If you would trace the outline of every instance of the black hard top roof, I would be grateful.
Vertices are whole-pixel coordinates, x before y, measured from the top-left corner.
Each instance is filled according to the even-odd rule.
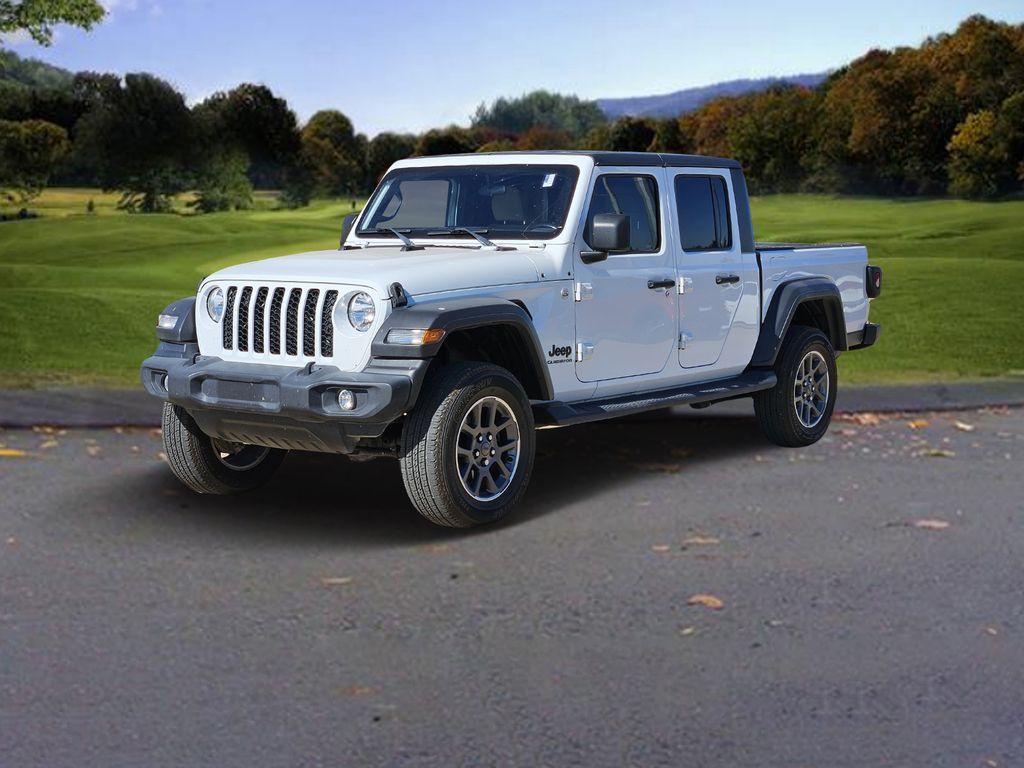
[[[522,154],[559,156],[564,155],[589,156],[599,166],[687,167],[730,168],[741,168],[739,162],[732,159],[699,155],[641,152],[607,151],[563,150],[540,150],[538,151],[517,151],[476,153],[484,155],[517,155]],[[461,156],[471,155],[475,153],[465,153]]]

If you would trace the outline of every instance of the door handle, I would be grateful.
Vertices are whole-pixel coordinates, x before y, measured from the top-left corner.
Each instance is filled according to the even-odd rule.
[[[725,275],[717,275],[715,279],[716,285],[732,284],[740,282],[740,276],[733,274],[729,274]]]
[[[647,285],[648,289],[663,289],[675,287],[676,282],[674,278],[666,278],[668,279],[656,280],[648,280]]]

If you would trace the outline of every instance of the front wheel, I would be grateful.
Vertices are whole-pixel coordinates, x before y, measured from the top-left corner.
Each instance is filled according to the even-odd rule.
[[[818,328],[795,326],[788,332],[777,360],[775,370],[778,380],[774,388],[757,393],[754,397],[755,412],[763,432],[770,441],[785,447],[804,447],[817,442],[827,431],[835,404],[837,388],[837,374],[835,353],[829,340]]]
[[[400,463],[405,488],[413,506],[430,522],[447,527],[464,527],[493,522],[507,515],[520,500],[528,485],[534,458],[534,424],[529,400],[516,378],[506,369],[487,363],[457,363],[442,368],[427,382],[416,406],[408,416],[402,432]]]
[[[225,495],[255,489],[268,481],[280,466],[287,452],[283,450],[221,441],[204,434],[185,410],[164,402],[162,423],[164,451],[173,473],[183,484],[197,493]]]

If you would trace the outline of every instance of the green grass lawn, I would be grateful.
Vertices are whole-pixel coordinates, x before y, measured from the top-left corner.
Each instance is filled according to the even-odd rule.
[[[304,210],[274,210],[272,197],[262,195],[253,211],[206,215],[127,215],[116,211],[116,197],[93,190],[61,189],[47,191],[33,206],[41,219],[0,223],[0,387],[69,384],[134,385],[139,362],[155,348],[154,317],[169,301],[193,293],[199,280],[216,269],[239,262],[336,245],[342,216],[351,210],[350,201],[319,201]],[[883,296],[872,305],[872,319],[885,325],[881,342],[870,350],[842,357],[843,380],[863,382],[930,380],[995,376],[1024,369],[1024,352],[1017,338],[1021,325],[1018,293],[1024,282],[1024,201],[984,203],[945,200],[895,201],[885,199],[787,195],[753,200],[758,240],[856,240],[868,244],[871,261],[885,268],[886,282]],[[96,214],[84,214],[88,199],[95,200]]]

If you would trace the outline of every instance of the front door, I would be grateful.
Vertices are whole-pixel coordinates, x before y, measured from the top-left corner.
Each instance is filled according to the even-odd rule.
[[[660,372],[672,356],[676,341],[675,265],[665,232],[663,196],[666,176],[662,167],[651,173],[601,172],[592,178],[587,219],[577,243],[575,263],[576,295],[576,372],[581,381],[590,382]],[[584,265],[578,252],[591,250],[588,243],[593,217],[601,213],[628,214],[630,223],[630,248],[627,252],[609,254],[606,260]]]
[[[738,323],[737,312],[741,306],[756,308],[758,292],[758,271],[755,255],[742,253],[732,205],[731,182],[728,173],[707,169],[680,171],[672,169],[672,182],[675,201],[678,251],[676,261],[680,280],[679,313],[680,320],[679,363],[684,369],[706,366],[732,367],[735,361],[723,359],[723,351],[731,336],[743,346],[748,361],[752,344],[748,338],[757,329],[748,322]]]

